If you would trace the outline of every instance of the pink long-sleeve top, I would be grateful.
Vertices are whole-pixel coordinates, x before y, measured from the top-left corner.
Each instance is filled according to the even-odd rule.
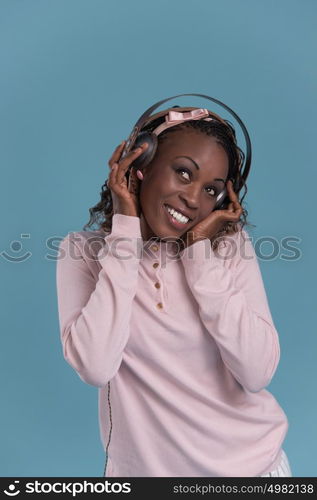
[[[84,382],[99,388],[99,420],[101,440],[108,457],[106,477],[157,476],[249,477],[262,475],[276,468],[281,459],[282,445],[288,429],[288,421],[286,415],[272,394],[266,389],[276,370],[280,356],[279,339],[270,312],[256,255],[248,234],[244,229],[223,239],[218,250],[212,250],[209,240],[201,240],[181,251],[173,241],[144,241],[141,235],[140,218],[115,213],[111,232],[95,231],[71,232],[61,241],[57,269],[58,304],[61,340],[65,359]]]

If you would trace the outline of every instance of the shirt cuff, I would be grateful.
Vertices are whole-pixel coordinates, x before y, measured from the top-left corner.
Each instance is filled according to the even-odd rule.
[[[112,218],[112,225],[111,234],[113,234],[125,236],[129,236],[135,238],[141,237],[141,231],[140,218],[136,216],[131,216],[120,214],[114,214]]]
[[[140,218],[135,216],[129,216],[121,214],[114,214],[112,218],[112,225],[111,232],[104,237],[106,244],[98,253],[98,258],[100,262],[102,260],[109,254],[114,257],[125,260],[132,258],[140,260],[142,253],[143,240],[141,233]]]
[[[190,245],[180,252],[180,257],[183,262],[195,261],[195,263],[203,263],[212,259],[215,260],[215,255],[211,247],[211,243],[209,239],[205,238],[197,241]]]

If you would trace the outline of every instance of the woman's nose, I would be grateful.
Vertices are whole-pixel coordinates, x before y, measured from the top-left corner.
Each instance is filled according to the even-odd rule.
[[[198,209],[199,205],[199,190],[194,188],[192,188],[186,190],[182,192],[180,196],[185,202],[187,206],[191,209]]]

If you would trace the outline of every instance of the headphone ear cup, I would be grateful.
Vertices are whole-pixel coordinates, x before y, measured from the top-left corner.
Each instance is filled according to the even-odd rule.
[[[150,132],[143,131],[139,133],[137,137],[133,146],[133,149],[135,149],[139,146],[141,146],[145,141],[148,145],[147,149],[140,155],[135,159],[131,166],[134,168],[141,169],[146,167],[152,160],[156,152],[158,143],[158,139],[156,135]]]
[[[230,201],[230,197],[227,188],[225,187],[223,191],[222,190],[223,195],[220,200],[216,203],[215,210],[219,210],[226,209],[228,208]],[[232,184],[233,184],[233,188],[236,193],[238,192],[239,184],[239,183],[238,179],[231,178]]]

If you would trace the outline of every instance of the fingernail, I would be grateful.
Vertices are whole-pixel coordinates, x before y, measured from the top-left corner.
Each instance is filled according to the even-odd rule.
[[[142,180],[143,180],[143,175],[141,171],[139,170],[137,170],[136,174],[139,179]]]

